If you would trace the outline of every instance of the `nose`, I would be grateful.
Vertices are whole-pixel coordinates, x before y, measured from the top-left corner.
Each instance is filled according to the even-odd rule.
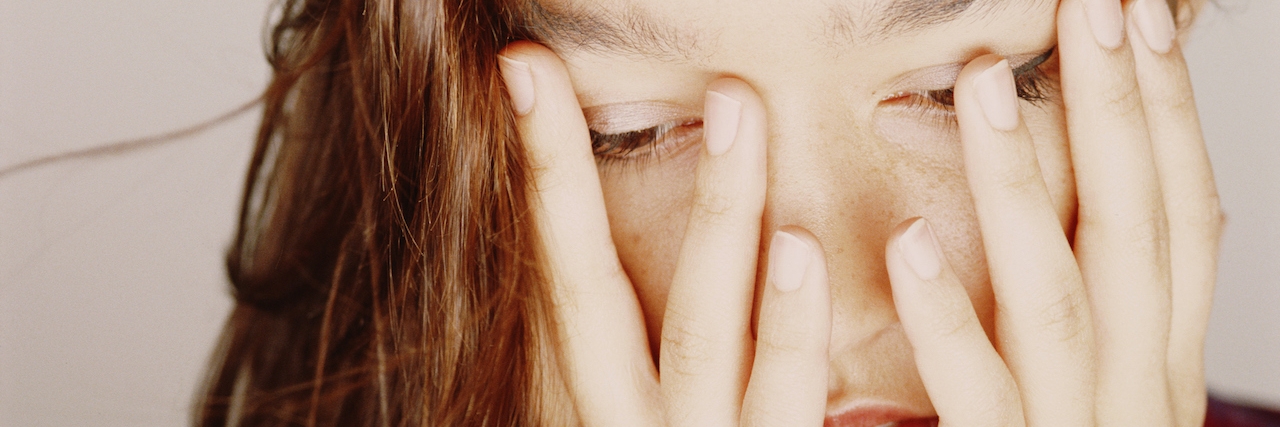
[[[860,130],[869,128],[852,114],[822,113],[851,110],[814,99],[807,102],[766,102],[770,108],[770,138],[768,151],[769,183],[763,230],[767,236],[783,225],[795,225],[809,230],[821,241],[825,252],[831,289],[833,324],[831,348],[833,356],[858,345],[897,322],[884,261],[885,244],[895,224],[911,217],[909,207],[900,204],[903,185],[895,171],[898,161],[893,150],[873,135]]]

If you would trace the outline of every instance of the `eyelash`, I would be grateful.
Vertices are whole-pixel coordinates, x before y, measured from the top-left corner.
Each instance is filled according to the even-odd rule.
[[[629,163],[640,166],[647,162],[672,153],[683,146],[682,141],[694,137],[701,138],[702,119],[690,119],[682,121],[670,122],[642,130],[610,134],[590,130],[593,153],[599,165],[605,166],[621,163]]]
[[[1044,69],[1049,61],[1045,61],[1015,76],[1015,85],[1018,97],[1034,105],[1038,105],[1050,100],[1055,90],[1054,81]],[[954,88],[916,92],[908,92],[886,99],[887,102],[899,102],[906,103],[908,108],[914,108],[941,110],[949,116],[948,120],[954,120]]]
[[[676,122],[670,122],[642,130],[610,134],[590,131],[593,153],[600,167],[618,164],[631,164],[638,167],[678,150],[682,146],[681,142],[690,137],[701,137],[702,119],[693,119]],[[936,117],[951,125],[955,124],[954,88],[914,92],[907,92],[885,100],[889,102],[900,103],[910,110],[920,113],[922,117]],[[1051,50],[1041,63],[1014,76],[1018,97],[1035,105],[1041,104],[1051,99],[1055,90],[1054,81],[1045,69],[1056,54]]]

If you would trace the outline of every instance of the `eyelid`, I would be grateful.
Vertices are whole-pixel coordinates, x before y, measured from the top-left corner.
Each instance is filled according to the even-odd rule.
[[[966,64],[960,63],[954,63],[925,68],[906,75],[889,85],[890,89],[886,95],[881,97],[881,101],[892,99],[910,92],[924,92],[938,90],[944,90],[953,88],[960,73]],[[1045,52],[1033,54],[1019,54],[1006,57],[1011,64],[1020,64],[1015,67],[1015,75],[1024,74],[1050,59],[1056,51],[1057,45]]]
[[[582,109],[589,129],[600,134],[619,134],[644,130],[665,124],[696,119],[701,117],[702,112],[685,107],[665,102],[649,101],[645,102],[619,103],[591,107]]]
[[[1029,72],[1043,64],[1053,57],[1056,52],[1057,46],[1054,46],[1044,53],[1038,56],[1021,63],[1021,65],[1013,68],[1012,73],[1013,75],[1018,76],[1025,74]]]

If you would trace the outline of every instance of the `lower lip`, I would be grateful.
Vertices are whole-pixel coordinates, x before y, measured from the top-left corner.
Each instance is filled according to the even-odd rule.
[[[824,427],[878,427],[882,426],[903,427],[935,427],[939,424],[937,417],[922,417],[918,415],[896,407],[884,405],[867,405],[853,408],[835,415],[828,416],[824,421]]]

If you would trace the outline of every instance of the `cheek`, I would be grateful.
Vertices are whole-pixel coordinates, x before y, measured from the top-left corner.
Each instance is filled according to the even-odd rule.
[[[921,126],[920,118],[886,113],[875,116],[876,132],[897,152],[895,157],[911,160],[897,162],[892,174],[896,179],[892,186],[897,194],[892,210],[899,221],[916,216],[924,216],[933,224],[949,261],[966,287],[977,312],[987,330],[993,331],[995,306],[990,285],[982,239],[964,171],[963,153],[957,130],[951,126]],[[1033,137],[1042,174],[1064,231],[1069,239],[1074,233],[1076,197],[1062,106],[1054,103],[1035,105],[1024,103],[1022,111]]]
[[[895,178],[892,187],[895,194],[892,210],[896,215],[892,226],[913,217],[925,217],[932,224],[948,261],[968,292],[976,312],[987,330],[992,332],[994,323],[994,298],[990,288],[981,235],[964,171],[963,153],[958,131],[953,122],[936,119],[937,123],[925,123],[919,116],[890,110],[877,112],[874,120],[876,132],[895,152],[894,156],[900,159],[891,174]]]
[[[888,195],[859,210],[870,217],[846,218],[853,224],[885,224],[885,234],[897,223],[917,215],[931,220],[948,258],[968,290],[976,310],[989,332],[994,324],[994,300],[989,283],[982,241],[964,172],[960,142],[954,129],[943,126],[921,126],[919,118],[878,116],[873,120],[889,161],[876,172],[882,175],[877,193]],[[600,176],[613,237],[622,264],[631,280],[644,312],[651,348],[656,353],[669,285],[675,269],[689,211],[699,150],[684,150],[677,155],[640,165],[612,165],[601,168]],[[1034,138],[1041,168],[1050,195],[1068,236],[1072,235],[1075,218],[1075,190],[1061,106],[1051,104],[1024,107],[1023,111]],[[842,289],[832,297],[862,299],[868,296],[855,289]],[[843,286],[871,286],[887,288],[887,284],[850,283]],[[884,276],[870,272],[847,272],[849,276]],[[882,265],[856,263],[858,268],[884,269]],[[847,237],[827,235],[833,241]],[[781,185],[773,185],[770,191],[777,191]],[[825,195],[838,200],[842,195]],[[874,247],[883,249],[883,241]],[[857,192],[848,187],[842,191]]]
[[[687,220],[693,189],[694,176],[699,150],[684,150],[675,156],[640,165],[613,165],[601,167],[600,176],[613,239],[622,265],[636,290],[645,318],[651,349],[656,352],[669,285],[673,275]]]

